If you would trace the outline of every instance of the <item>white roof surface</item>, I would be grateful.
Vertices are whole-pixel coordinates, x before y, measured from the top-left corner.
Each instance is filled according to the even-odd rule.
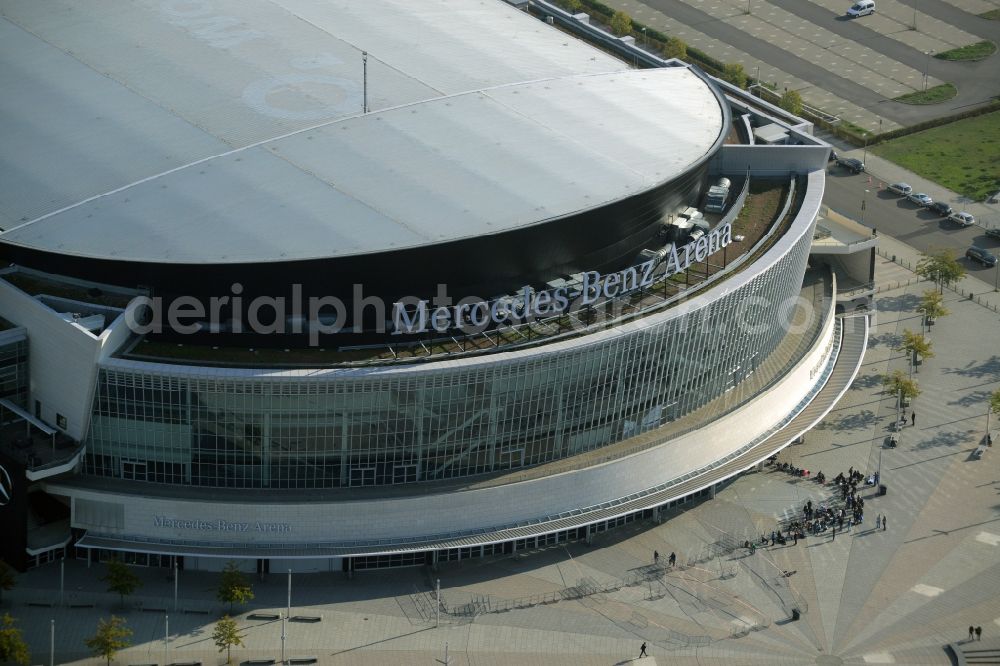
[[[159,0],[139,3],[0,0],[0,207],[0,241],[88,257],[177,263],[277,261],[371,253],[507,231],[614,201],[673,178],[704,157],[724,130],[719,102],[705,83],[683,67],[638,71],[496,0]],[[362,114],[362,50],[368,51],[368,115]]]

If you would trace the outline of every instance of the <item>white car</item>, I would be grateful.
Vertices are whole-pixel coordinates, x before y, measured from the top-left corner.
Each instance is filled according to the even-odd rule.
[[[913,189],[911,186],[905,183],[896,183],[888,186],[888,190],[892,192],[901,196],[906,196],[912,193]]]
[[[969,213],[963,212],[955,212],[948,216],[949,220],[965,227],[975,225],[975,217]]]
[[[874,0],[859,0],[846,11],[847,17],[855,18],[875,13],[875,5]]]

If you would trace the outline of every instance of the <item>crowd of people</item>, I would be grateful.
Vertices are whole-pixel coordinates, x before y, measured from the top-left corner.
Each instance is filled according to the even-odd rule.
[[[821,502],[817,507],[810,498],[784,527],[779,526],[768,535],[762,534],[759,542],[761,546],[785,545],[790,541],[796,546],[798,539],[811,535],[830,533],[834,539],[837,532],[848,530],[863,523],[865,516],[865,500],[859,493],[859,487],[878,485],[879,479],[878,472],[867,475],[852,467],[845,473],[838,473],[829,484],[839,492],[839,503],[835,500]],[[808,471],[786,463],[778,463],[775,456],[768,460],[768,465],[774,465],[776,469],[790,473],[794,476],[809,478]],[[820,471],[811,477],[818,483],[827,485],[827,477]],[[879,515],[876,519],[875,528],[886,529],[884,516]],[[744,542],[743,546],[752,552],[757,544]]]

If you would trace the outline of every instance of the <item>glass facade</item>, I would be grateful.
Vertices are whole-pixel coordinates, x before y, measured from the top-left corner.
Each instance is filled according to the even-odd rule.
[[[202,368],[190,374],[169,366],[142,365],[143,371],[113,359],[100,368],[84,466],[86,474],[161,483],[234,488],[323,488],[398,484],[456,478],[539,464],[607,446],[688,414],[741,383],[773,351],[787,331],[788,302],[798,296],[812,236],[804,232],[778,261],[737,287],[723,291],[694,310],[683,305],[623,326],[610,335],[596,334],[568,344],[541,346],[526,352],[479,357],[472,363],[438,362],[412,367],[317,372],[314,377],[264,376],[241,378],[220,369]]]
[[[28,387],[29,383],[28,364],[28,343],[26,339],[22,339],[6,344],[0,345],[0,398],[5,398],[22,408],[27,408]]]

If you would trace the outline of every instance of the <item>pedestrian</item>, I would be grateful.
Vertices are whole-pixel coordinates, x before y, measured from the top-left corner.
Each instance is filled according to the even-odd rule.
[[[886,520],[886,516],[883,515],[882,518],[882,529],[884,532],[887,528]]]
[[[658,564],[659,558],[659,554],[657,550],[654,550],[654,564]]]
[[[645,642],[641,644],[639,657],[641,658],[642,657],[647,656],[647,646]]]
[[[915,423],[916,415],[914,410],[912,413],[911,411],[911,426],[915,426]]]
[[[976,626],[975,628],[976,640],[981,641],[982,630],[982,626]]]
[[[969,641],[973,640],[974,636],[974,627],[970,625],[968,629],[969,635]]]
[[[676,561],[676,555],[673,551],[669,556],[669,563],[672,568],[675,565]]]
[[[830,540],[835,540],[837,527],[835,524],[832,527],[832,539]]]

